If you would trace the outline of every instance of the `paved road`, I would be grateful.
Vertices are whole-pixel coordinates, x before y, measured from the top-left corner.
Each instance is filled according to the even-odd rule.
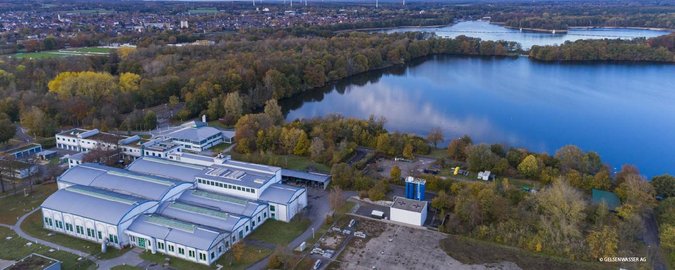
[[[308,205],[305,216],[311,220],[312,222],[307,230],[293,240],[287,247],[293,250],[303,242],[312,237],[313,230],[311,229],[318,230],[325,221],[326,217],[331,211],[328,199],[328,191],[314,188],[308,188]],[[267,265],[269,260],[269,256],[252,265],[247,269],[252,270],[258,270],[267,269]],[[355,195],[355,192],[344,191],[343,194],[345,199]],[[315,237],[320,237],[319,235],[315,235]]]

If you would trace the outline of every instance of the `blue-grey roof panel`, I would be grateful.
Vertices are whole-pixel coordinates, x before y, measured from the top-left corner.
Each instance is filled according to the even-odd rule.
[[[289,177],[302,179],[307,180],[324,183],[330,180],[330,175],[323,174],[311,172],[305,172],[288,169],[282,169],[281,173],[283,177]]]
[[[265,208],[265,204],[254,201],[244,199],[208,191],[200,190],[188,190],[183,192],[178,200],[192,204],[201,205],[217,208],[225,212],[231,213],[248,217],[251,217],[260,211]]]
[[[126,195],[86,186],[75,185],[64,189],[58,190],[44,201],[41,206],[48,209],[72,214],[92,219],[110,224],[118,224],[125,215],[134,208],[147,201],[141,198]]]
[[[222,235],[229,235],[229,233],[202,227],[200,225],[189,222],[180,221],[167,217],[159,215],[144,215],[137,218],[127,230],[133,232],[189,247],[195,248],[203,250],[208,250],[218,239]]]
[[[305,188],[301,188],[282,184],[276,183],[269,186],[261,195],[259,199],[263,201],[271,202],[281,204],[286,204],[291,201],[299,194],[301,194],[304,189]]]
[[[196,176],[202,173],[206,167],[202,166],[161,159],[147,157],[143,157],[136,160],[129,165],[127,169],[134,172],[154,175],[169,178],[175,179],[187,182],[194,182]]]

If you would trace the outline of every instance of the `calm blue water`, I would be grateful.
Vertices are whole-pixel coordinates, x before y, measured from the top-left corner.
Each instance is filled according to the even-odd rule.
[[[559,34],[523,32],[514,29],[510,29],[483,21],[464,21],[448,26],[436,28],[403,28],[384,31],[389,33],[396,32],[421,31],[428,32],[433,32],[442,37],[449,37],[453,38],[460,35],[480,38],[483,40],[500,40],[515,41],[520,43],[523,49],[528,49],[533,45],[548,45],[561,44],[567,41],[574,41],[580,39],[602,39],[606,38],[613,39],[629,39],[641,37],[648,38],[668,34],[668,31],[645,30],[641,29],[611,28],[580,29],[578,28],[570,29],[567,34]]]
[[[313,117],[336,113],[364,119],[371,115],[387,117],[386,129],[425,135],[432,127],[441,127],[447,139],[469,134],[475,142],[500,143],[551,153],[563,145],[574,144],[586,150],[597,151],[613,168],[625,163],[636,164],[645,175],[652,176],[666,172],[675,173],[675,65],[602,63],[598,64],[551,64],[532,61],[525,57],[511,58],[444,57],[439,56],[404,67],[381,72],[364,74],[325,89],[305,94],[282,102],[288,120]]]

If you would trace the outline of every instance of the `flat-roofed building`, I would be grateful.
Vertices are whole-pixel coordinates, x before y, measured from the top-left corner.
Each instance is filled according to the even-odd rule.
[[[159,176],[179,180],[189,182],[195,182],[196,176],[202,173],[206,170],[207,166],[205,166],[194,164],[190,164],[171,160],[148,157],[144,157],[136,160],[127,166],[127,169],[134,172]]]
[[[93,187],[78,185],[72,185],[66,188],[60,189],[46,199],[41,206],[44,228],[71,236],[99,243],[106,243],[112,247],[120,248],[129,243],[124,235],[124,231],[138,215],[152,210],[158,206],[158,202]]]
[[[173,142],[182,146],[184,150],[198,152],[206,150],[225,141],[225,137],[222,130],[207,126],[204,122],[198,121],[191,121],[180,126],[180,128],[164,136]]]
[[[146,214],[138,218],[126,231],[129,236],[129,240],[133,245],[143,249],[149,250],[153,253],[161,253],[202,264],[209,265],[218,259],[226,250],[225,243],[230,238],[230,233],[225,231],[188,221],[176,219],[156,214]]]
[[[7,144],[0,149],[0,153],[10,156],[17,160],[24,159],[28,158],[42,151],[43,149],[41,144],[33,143],[29,143],[19,142],[16,140],[10,140]]]
[[[423,201],[408,199],[401,197],[396,197],[390,209],[390,220],[413,225],[419,226],[423,226],[427,216],[428,205],[428,201]]]

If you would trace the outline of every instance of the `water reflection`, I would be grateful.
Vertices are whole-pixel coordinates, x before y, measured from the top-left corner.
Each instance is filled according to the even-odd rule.
[[[549,64],[536,62],[522,58],[434,57],[414,62],[407,66],[362,74],[316,91],[310,91],[290,99],[282,100],[281,104],[288,120],[326,115],[335,113],[364,119],[371,115],[386,117],[386,129],[425,135],[432,127],[441,127],[447,139],[469,134],[478,142],[503,143],[551,153],[564,144],[576,144],[587,150],[597,151],[615,167],[623,163],[634,163],[649,175],[671,171],[675,166],[675,141],[670,138],[675,128],[675,75],[675,66],[654,64],[635,65],[629,64]]]

